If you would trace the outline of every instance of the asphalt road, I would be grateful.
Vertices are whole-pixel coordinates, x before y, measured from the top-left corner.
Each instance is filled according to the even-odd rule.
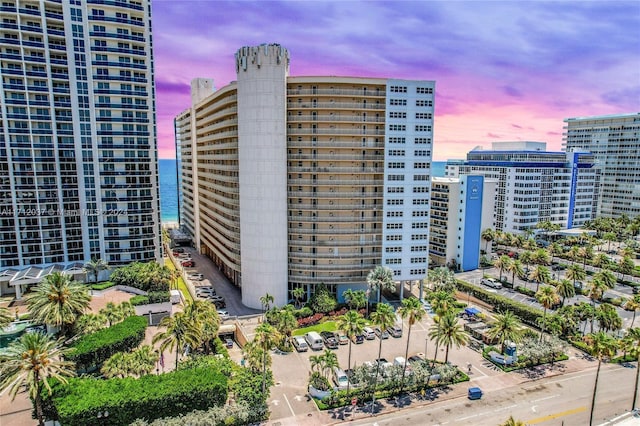
[[[464,397],[440,403],[436,402],[420,408],[408,409],[385,415],[380,415],[374,418],[365,413],[357,414],[348,424],[357,425],[391,426],[408,425],[422,426],[429,425],[458,425],[495,426],[505,421],[511,415],[529,425],[588,425],[595,374],[595,368],[585,372],[579,372],[522,384],[518,386],[487,392],[481,400],[471,401]],[[611,419],[630,417],[629,411],[631,407],[635,370],[616,365],[604,365],[601,371],[594,413],[594,425],[612,424]]]

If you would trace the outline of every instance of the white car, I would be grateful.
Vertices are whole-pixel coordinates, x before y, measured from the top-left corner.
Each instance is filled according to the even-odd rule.
[[[196,287],[195,294],[203,297],[216,295],[216,292],[214,288],[210,287]]]
[[[219,316],[222,320],[225,320],[229,318],[229,315],[227,311],[225,310],[217,310],[217,312]]]
[[[188,278],[192,280],[200,281],[204,280],[204,278],[203,274],[199,273],[188,274]]]
[[[502,284],[498,281],[493,278],[484,278],[481,280],[481,284],[491,288],[497,289],[501,289],[502,288]]]

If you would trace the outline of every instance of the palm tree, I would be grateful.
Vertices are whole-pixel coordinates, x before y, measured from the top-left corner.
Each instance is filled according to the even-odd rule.
[[[547,310],[559,302],[559,297],[554,287],[548,286],[543,286],[535,295],[536,300],[542,305],[544,309],[543,314],[542,325],[540,337],[540,341],[542,342],[546,319]]]
[[[296,309],[300,309],[301,303],[301,301],[305,294],[305,292],[304,288],[300,287],[296,287],[292,292],[292,294],[293,298],[294,296]]]
[[[352,341],[354,336],[362,333],[366,323],[363,317],[357,311],[351,310],[337,318],[337,329],[345,333],[349,340],[348,365],[348,369],[351,369],[351,359]],[[349,390],[350,382],[347,383],[347,393]]]
[[[180,352],[188,345],[193,348],[197,347],[201,340],[201,331],[198,323],[194,321],[186,312],[178,312],[171,316],[164,317],[158,326],[166,328],[165,330],[154,335],[152,339],[153,344],[160,342],[160,351],[163,352],[168,348],[171,352],[175,348],[176,352],[175,369],[177,369]]]
[[[494,240],[495,238],[495,233],[493,229],[489,228],[486,229],[481,232],[481,237],[485,242],[485,253],[488,253],[488,244]]]
[[[121,309],[112,302],[108,302],[105,307],[98,312],[107,319],[109,327],[123,319],[123,315]]]
[[[382,290],[393,290],[394,288],[393,274],[392,270],[386,267],[380,266],[375,266],[377,267],[368,273],[367,278],[367,283],[370,290],[377,292],[377,301],[380,302]]]
[[[79,333],[84,334],[90,334],[100,330],[107,327],[107,319],[104,315],[100,314],[93,314],[92,313],[81,315],[76,324],[76,329]]]
[[[586,273],[583,267],[577,264],[572,264],[568,266],[566,274],[566,278],[573,281],[573,285],[575,286],[577,281],[583,281],[586,277]]]
[[[638,391],[638,387],[640,375],[640,328],[630,328],[625,336],[625,340],[631,344],[631,354],[637,357],[638,365],[636,369],[635,382],[634,389],[634,393],[632,401],[632,410],[636,408],[637,395]]]
[[[503,424],[502,422],[500,426],[525,426],[527,425],[523,422],[519,420],[514,419],[513,416],[510,416]]]
[[[263,371],[262,394],[266,396],[266,377],[267,363],[266,358],[268,355],[268,351],[281,339],[276,329],[267,323],[261,323],[255,330],[255,336],[254,340],[259,347],[261,348],[263,356]]]
[[[586,267],[586,261],[592,259],[593,257],[593,250],[591,246],[583,246],[585,247],[580,247],[578,251],[578,255],[583,261],[583,267]]]
[[[202,300],[195,300],[186,304],[183,311],[187,317],[193,324],[197,324],[200,332],[199,334],[200,340],[196,346],[204,348],[205,353],[210,353],[211,349],[211,342],[217,338],[220,325],[220,318],[214,306],[209,302]]]
[[[591,300],[592,307],[594,308],[594,314],[591,318],[591,333],[593,333],[593,323],[595,316],[595,302],[601,300],[607,288],[605,284],[601,281],[597,279],[593,279],[588,287],[587,297]]]
[[[530,274],[530,278],[536,282],[536,292],[538,292],[540,283],[547,284],[551,279],[551,274],[549,270],[546,266],[536,265]]]
[[[598,382],[601,365],[603,359],[612,357],[616,353],[617,343],[615,339],[604,332],[601,331],[594,334],[590,334],[586,339],[587,343],[590,348],[590,354],[598,358],[598,363],[595,380],[591,405],[589,426],[593,426],[593,416]]]
[[[0,357],[2,377],[0,381],[0,390],[9,389],[13,401],[24,385],[28,388],[30,398],[34,401],[36,414],[40,426],[44,426],[44,419],[42,395],[45,388],[51,395],[52,390],[48,380],[55,379],[67,385],[66,377],[74,376],[74,363],[63,359],[69,350],[62,348],[63,339],[55,340],[42,333],[25,333],[18,339],[10,343]]]
[[[8,309],[4,307],[0,307],[0,330],[10,324],[13,320],[13,318]]]
[[[282,344],[285,346],[289,344],[289,338],[291,335],[292,331],[298,327],[298,323],[294,313],[292,305],[288,305],[276,313],[275,318],[274,325],[282,337]]]
[[[438,344],[446,346],[445,359],[445,365],[448,361],[449,347],[455,344],[457,348],[462,345],[466,345],[469,339],[469,335],[464,329],[462,325],[458,323],[458,319],[453,312],[449,312],[438,320],[430,329],[429,337],[435,339]]]
[[[635,267],[635,265],[633,261],[630,256],[626,255],[620,259],[618,263],[618,270],[621,274],[621,280],[624,281],[625,274],[626,275],[631,274]]]
[[[616,241],[617,239],[615,232],[605,232],[603,235],[603,239],[608,242],[608,247],[607,251],[609,252],[611,249],[611,242]]]
[[[393,307],[384,303],[378,303],[376,307],[376,311],[371,313],[371,322],[373,325],[378,327],[382,330],[388,329],[394,325],[396,318]],[[376,363],[376,373],[373,390],[372,407],[375,406],[375,394],[379,373],[380,363]],[[381,358],[382,343],[383,339],[379,339],[379,350],[377,359]]]
[[[356,310],[363,307],[367,304],[367,298],[365,290],[358,290],[348,289],[343,292],[343,297],[346,302],[351,310],[355,309]]]
[[[439,291],[432,294],[430,301],[433,310],[438,316],[442,316],[446,313],[452,309],[455,303],[455,299],[451,293],[444,291]]]
[[[153,370],[160,357],[159,353],[150,345],[142,345],[129,354],[131,361],[131,373],[139,377],[150,374]]]
[[[624,309],[628,311],[633,311],[633,315],[632,322],[629,328],[632,329],[635,321],[637,311],[640,310],[640,295],[635,295],[635,296],[627,300],[624,305]]]
[[[506,255],[503,255],[494,261],[494,267],[498,268],[499,270],[499,279],[502,280],[502,276],[503,270],[508,269],[509,266],[512,261],[510,257]]]
[[[266,294],[259,299],[261,304],[263,308],[263,313],[269,310],[272,303],[274,303],[274,296],[268,293],[264,293]]]
[[[539,265],[549,265],[551,262],[551,257],[547,250],[540,248],[533,252],[532,257],[533,262]]]
[[[101,271],[110,269],[109,265],[105,260],[98,258],[93,258],[85,264],[83,268],[85,273],[93,275],[94,279],[94,282],[98,283],[98,277]]]
[[[91,298],[86,287],[81,284],[74,281],[67,275],[57,272],[46,276],[43,281],[36,286],[33,292],[25,297],[28,307],[33,319],[37,322],[48,324],[60,328],[60,332],[63,334],[75,323],[79,316],[85,312],[89,305]]]
[[[122,378],[126,377],[129,373],[131,369],[131,358],[129,353],[121,352],[117,352],[104,362],[100,370],[100,371],[105,377],[110,378],[117,377]]]
[[[551,263],[554,263],[554,259],[556,255],[561,254],[563,251],[562,247],[556,242],[555,242],[551,244],[546,248],[551,256]]]
[[[487,334],[493,339],[497,339],[501,344],[503,354],[505,350],[505,342],[510,341],[518,344],[521,341],[524,334],[524,328],[521,324],[517,316],[515,316],[511,311],[507,311],[503,314],[497,314]]]
[[[596,317],[598,321],[600,330],[608,331],[612,331],[621,329],[622,325],[622,320],[617,311],[616,307],[608,303],[604,303],[596,309]]]
[[[603,253],[598,253],[594,258],[592,262],[592,266],[599,268],[608,268],[611,263],[610,259],[607,255]]]
[[[323,371],[324,376],[328,378],[332,371],[334,367],[339,367],[338,357],[336,353],[327,348],[321,356],[322,362],[321,367]]]
[[[512,275],[512,285],[515,289],[515,276],[521,277],[524,276],[524,271],[523,266],[520,260],[514,260],[508,264],[507,267],[507,272],[510,272]]]
[[[409,297],[410,298],[403,299],[401,307],[398,309],[398,313],[403,320],[407,318],[409,327],[405,352],[405,361],[402,374],[400,392],[401,393],[403,388],[406,371],[409,344],[411,336],[412,326],[417,322],[421,321],[426,312],[422,303],[417,298]]]
[[[562,306],[564,306],[566,298],[570,298],[575,296],[575,288],[573,284],[570,280],[566,279],[561,279],[556,286],[556,290],[558,295],[562,297]]]
[[[614,274],[610,270],[606,269],[602,269],[594,274],[594,280],[598,280],[602,282],[608,289],[613,289],[617,281]]]
[[[533,263],[533,252],[529,251],[525,251],[520,254],[519,258],[520,262],[524,265],[524,273],[528,275],[529,271],[529,265]]]

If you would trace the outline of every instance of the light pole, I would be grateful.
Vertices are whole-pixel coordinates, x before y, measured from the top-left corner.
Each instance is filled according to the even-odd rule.
[[[428,360],[428,346],[429,338],[427,333],[427,336],[425,338],[425,360]]]

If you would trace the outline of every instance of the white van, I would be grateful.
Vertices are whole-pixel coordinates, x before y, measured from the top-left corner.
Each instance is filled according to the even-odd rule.
[[[348,386],[348,377],[345,372],[341,369],[337,367],[333,367],[333,380],[339,390],[346,389]]]
[[[376,335],[373,329],[369,327],[364,327],[363,332],[364,333],[362,333],[366,340],[372,340],[376,338]]]
[[[322,337],[316,332],[312,331],[305,334],[305,339],[312,350],[322,350],[324,347],[324,345]]]
[[[305,352],[309,349],[307,343],[303,337],[299,336],[293,336],[292,339],[292,343],[298,352]]]

